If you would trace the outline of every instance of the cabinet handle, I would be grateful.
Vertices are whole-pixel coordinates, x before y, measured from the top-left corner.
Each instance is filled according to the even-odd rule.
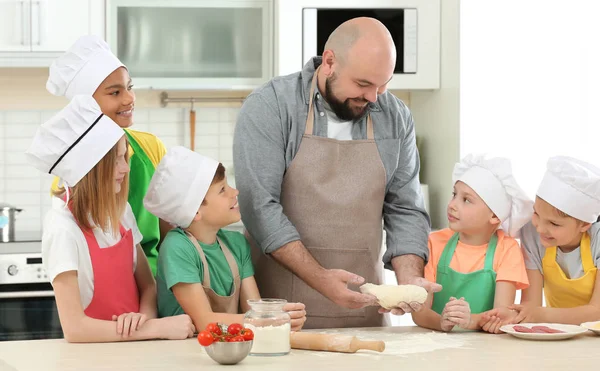
[[[19,4],[20,4],[21,24],[21,45],[24,46],[25,46],[25,32],[26,34],[25,25],[25,14],[24,1],[20,1]]]
[[[42,31],[42,15],[41,2],[39,1],[34,1],[33,4],[37,6],[37,12],[38,20],[37,18],[38,28],[37,32],[38,34],[37,41],[36,45],[40,46],[41,44],[41,40],[42,34],[41,29]]]

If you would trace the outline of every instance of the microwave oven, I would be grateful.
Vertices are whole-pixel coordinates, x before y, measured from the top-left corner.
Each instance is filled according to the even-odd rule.
[[[275,75],[285,75],[294,73],[301,69],[311,57],[322,55],[323,47],[328,36],[338,25],[351,18],[362,16],[366,16],[378,19],[388,28],[395,42],[398,55],[395,72],[387,86],[391,90],[428,90],[440,88],[441,12],[441,0],[371,0],[362,4],[353,3],[346,0],[304,0],[284,1],[277,1],[275,13]]]

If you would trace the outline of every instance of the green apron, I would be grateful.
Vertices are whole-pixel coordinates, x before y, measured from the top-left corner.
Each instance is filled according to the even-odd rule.
[[[129,190],[128,201],[131,207],[139,229],[143,237],[141,244],[142,249],[147,257],[153,275],[156,275],[156,268],[158,253],[157,249],[160,239],[159,219],[148,211],[143,205],[143,201],[155,169],[154,165],[143,150],[128,131],[125,130],[129,143],[132,148],[134,153],[129,160],[130,168],[130,186]]]
[[[498,238],[496,232],[489,241],[485,259],[484,268],[480,270],[469,273],[461,273],[450,268],[450,263],[454,254],[459,238],[458,233],[455,233],[446,245],[438,263],[436,282],[443,287],[442,291],[434,294],[432,309],[440,315],[451,297],[459,298],[463,297],[469,304],[472,313],[477,314],[493,309],[494,304],[496,281],[496,273],[493,269],[493,262]]]

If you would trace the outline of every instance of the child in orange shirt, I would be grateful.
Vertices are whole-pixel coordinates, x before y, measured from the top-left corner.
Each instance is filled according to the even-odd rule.
[[[453,196],[447,208],[449,228],[431,233],[429,239],[430,259],[425,268],[425,279],[442,285],[442,291],[434,294],[430,293],[423,310],[412,314],[416,325],[436,330],[451,331],[455,326],[469,330],[481,330],[484,323],[481,314],[494,308],[507,308],[514,303],[516,290],[527,288],[528,282],[522,251],[514,236],[523,225],[531,219],[533,203],[520,188],[513,177],[510,160],[502,158],[488,158],[478,155],[469,155],[455,166],[453,174],[454,187]],[[491,328],[489,332],[495,332],[496,328]]]

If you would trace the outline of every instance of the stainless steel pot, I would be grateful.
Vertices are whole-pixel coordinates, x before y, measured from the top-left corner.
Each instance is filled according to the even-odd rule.
[[[11,242],[15,241],[15,220],[16,214],[21,212],[22,210],[8,204],[0,203],[0,242]]]

